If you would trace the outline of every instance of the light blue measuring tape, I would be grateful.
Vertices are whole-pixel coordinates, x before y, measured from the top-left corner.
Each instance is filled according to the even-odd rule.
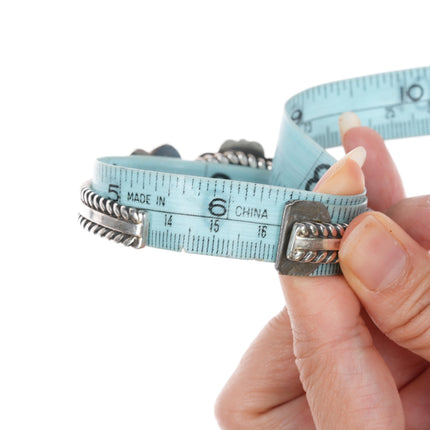
[[[220,153],[207,154],[197,161],[185,161],[174,156],[148,155],[134,155],[123,157],[105,157],[97,160],[92,180],[83,185],[81,192],[82,208],[79,218],[84,227],[100,236],[138,248],[145,246],[210,255],[275,262],[279,273],[298,275],[329,275],[338,273],[337,250],[346,225],[355,217],[366,210],[367,200],[365,194],[354,196],[338,196],[315,193],[311,191],[326,170],[336,161],[324,148],[339,146],[338,117],[342,112],[351,111],[358,113],[363,124],[373,128],[386,139],[406,137],[430,134],[430,67],[379,74],[331,83],[306,90],[288,100],[285,107],[277,149],[272,163],[261,154],[255,144],[229,142]]]

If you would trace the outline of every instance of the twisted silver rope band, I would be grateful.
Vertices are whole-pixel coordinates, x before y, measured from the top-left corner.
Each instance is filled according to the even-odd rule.
[[[294,224],[291,237],[294,238],[287,252],[287,258],[292,261],[296,262],[305,263],[326,264],[338,262],[338,252],[340,241],[344,234],[346,228],[349,224],[343,223],[300,222]]]
[[[143,224],[144,220],[145,212],[132,207],[121,205],[112,200],[99,195],[89,188],[88,182],[81,187],[81,200],[84,205],[100,213],[119,220],[134,224]],[[136,236],[132,234],[128,234],[100,224],[79,213],[78,219],[82,227],[90,232],[125,245],[125,246],[139,248],[143,246],[142,237]]]
[[[223,152],[211,153],[204,154],[197,158],[197,160],[215,163],[227,164],[240,165],[255,168],[271,170],[272,166],[272,160],[261,157],[257,157],[253,154],[235,150],[236,151],[231,150]]]

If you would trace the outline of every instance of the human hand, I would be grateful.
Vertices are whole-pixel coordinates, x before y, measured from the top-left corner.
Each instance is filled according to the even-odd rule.
[[[404,429],[406,424],[408,429],[430,427],[430,266],[429,262],[430,232],[424,221],[430,215],[430,205],[426,197],[405,200],[400,178],[380,136],[372,130],[358,125],[356,116],[345,114],[341,117],[341,132],[345,148],[349,150],[358,145],[365,146],[369,155],[363,169],[367,181],[369,206],[376,210],[387,211],[392,220],[379,213],[367,213],[356,219],[347,230],[340,252],[341,264],[350,286],[343,277],[302,278],[282,276],[281,281],[288,306],[268,323],[249,349],[218,399],[215,413],[223,429],[364,429]],[[378,263],[388,251],[383,254],[375,253],[375,246],[381,249],[383,243],[366,242],[369,232],[378,222],[389,227],[400,245],[406,252],[408,266],[398,280],[391,279],[391,287],[377,294],[366,289],[373,279],[363,266],[365,257],[371,256],[380,273],[392,273]],[[318,185],[318,191],[335,194],[355,194],[361,192],[364,185],[363,175],[355,161],[345,160],[331,169]],[[361,249],[357,260],[352,252],[359,240]],[[358,296],[371,316],[361,309]]]

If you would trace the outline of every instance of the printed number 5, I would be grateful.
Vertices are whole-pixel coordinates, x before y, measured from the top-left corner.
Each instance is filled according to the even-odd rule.
[[[108,192],[111,193],[115,194],[115,197],[110,199],[116,202],[119,200],[119,187],[118,185],[110,184],[109,183],[109,187]]]

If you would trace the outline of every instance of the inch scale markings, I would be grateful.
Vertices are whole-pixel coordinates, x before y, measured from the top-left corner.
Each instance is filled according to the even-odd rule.
[[[430,134],[430,91],[426,68],[413,71],[388,73],[390,79],[386,81],[387,74],[370,76],[327,84],[324,88],[330,89],[321,94],[320,87],[315,87],[305,91],[287,102],[298,105],[292,113],[292,118],[299,118],[295,123],[305,131],[309,133],[315,140],[325,147],[330,147],[339,145],[337,125],[337,120],[340,114],[347,110],[352,110],[360,115],[363,124],[370,126],[382,134],[385,139],[415,136],[426,134]],[[301,102],[303,94],[307,100],[311,95],[313,101],[310,105]],[[328,103],[337,107],[334,112],[332,108],[320,110]],[[317,122],[322,123],[326,128],[322,133]],[[314,107],[320,108],[315,115],[312,111]],[[381,94],[381,97],[375,96],[368,97],[372,93]],[[337,92],[332,91],[335,85],[337,88]],[[415,118],[417,112],[421,118]],[[328,125],[326,121],[332,119]],[[344,88],[348,85],[348,89]]]
[[[163,190],[164,194],[156,194],[161,192],[152,174],[146,176],[144,171],[133,170],[133,174],[137,176],[137,182],[142,181],[142,188],[146,193],[136,193],[132,187],[132,175],[125,176],[121,183],[118,203],[151,210],[151,232],[147,245],[177,251],[184,250],[191,253],[202,252],[206,244],[205,254],[266,261],[273,261],[275,257],[276,245],[271,238],[279,236],[281,214],[277,213],[283,208],[276,203],[281,190],[285,201],[287,189],[277,189],[276,199],[266,198],[262,207],[262,195],[272,195],[273,188],[260,183],[261,191],[257,193],[257,184],[250,189],[247,183],[244,187],[225,186],[225,180],[217,179],[208,184],[208,194],[199,194],[200,181],[187,182],[185,177],[176,178],[168,173],[167,189]],[[179,207],[177,199],[187,202],[181,206],[186,207],[187,211],[177,212],[169,207]],[[230,248],[230,240],[239,229],[241,233],[236,240],[236,253],[234,256],[234,240]],[[168,240],[174,227],[181,232],[178,239]],[[180,194],[173,188],[172,183],[183,181]],[[351,211],[351,207],[345,206],[340,214],[343,217],[347,217]],[[299,191],[295,197],[300,200],[303,194]],[[294,198],[292,190],[289,195],[290,200]],[[96,174],[94,181],[96,185],[98,179]],[[108,190],[112,188],[113,184],[109,184]],[[312,195],[314,201],[317,195]],[[338,204],[344,204],[341,199]],[[202,214],[202,208],[207,212]]]
[[[144,171],[133,170],[133,175],[123,175],[118,193],[118,204],[151,210],[151,233],[148,240],[148,246],[178,251],[195,252],[202,252],[202,248],[206,247],[206,254],[270,261],[273,259],[274,243],[265,242],[269,229],[273,230],[272,238],[280,233],[280,213],[275,214],[276,204],[267,198],[262,208],[263,195],[270,195],[264,184],[254,185],[250,188],[247,183],[245,187],[235,187],[233,181],[228,187],[225,179],[216,179],[207,183],[207,193],[201,194],[201,181],[187,181],[186,176],[176,177],[168,173],[163,174],[165,186],[160,189],[161,176],[150,174],[146,176]],[[173,227],[180,231],[179,240],[167,240]],[[241,235],[236,241],[236,248],[240,250],[235,254],[231,238],[240,229]],[[99,180],[103,181],[104,177],[96,175],[93,181],[96,188]],[[181,188],[179,193],[172,184],[180,182]],[[173,209],[179,207],[178,201],[181,201],[181,207],[188,209],[180,211]],[[141,186],[138,193],[133,186],[137,182]],[[116,184],[108,184],[107,191],[112,188]],[[115,179],[115,173],[111,172],[110,177]],[[272,248],[272,255],[267,251]]]
[[[161,248],[238,258],[275,261],[284,206],[291,200],[307,200],[324,203],[334,223],[346,223],[367,209],[365,195],[338,197],[312,193],[313,187],[335,160],[324,148],[340,145],[337,116],[346,111],[354,111],[359,114],[362,124],[373,127],[386,139],[430,134],[430,67],[410,70],[386,73],[331,83],[306,90],[293,97],[286,103],[277,147],[271,171],[232,165],[186,161],[173,158],[152,156],[107,157],[97,160],[94,177],[91,185],[92,191],[121,205],[144,210],[149,214],[150,224],[147,245]],[[317,269],[317,274],[335,273],[333,265],[329,264]]]
[[[353,111],[359,114],[362,124],[374,128],[386,139],[409,137],[430,134],[430,68],[420,68],[412,70],[392,72],[346,80],[311,88],[300,93],[287,101],[278,144],[273,164],[273,184],[282,185],[287,187],[311,190],[318,179],[334,161],[323,149],[340,145],[340,139],[338,129],[338,117],[342,112]]]

